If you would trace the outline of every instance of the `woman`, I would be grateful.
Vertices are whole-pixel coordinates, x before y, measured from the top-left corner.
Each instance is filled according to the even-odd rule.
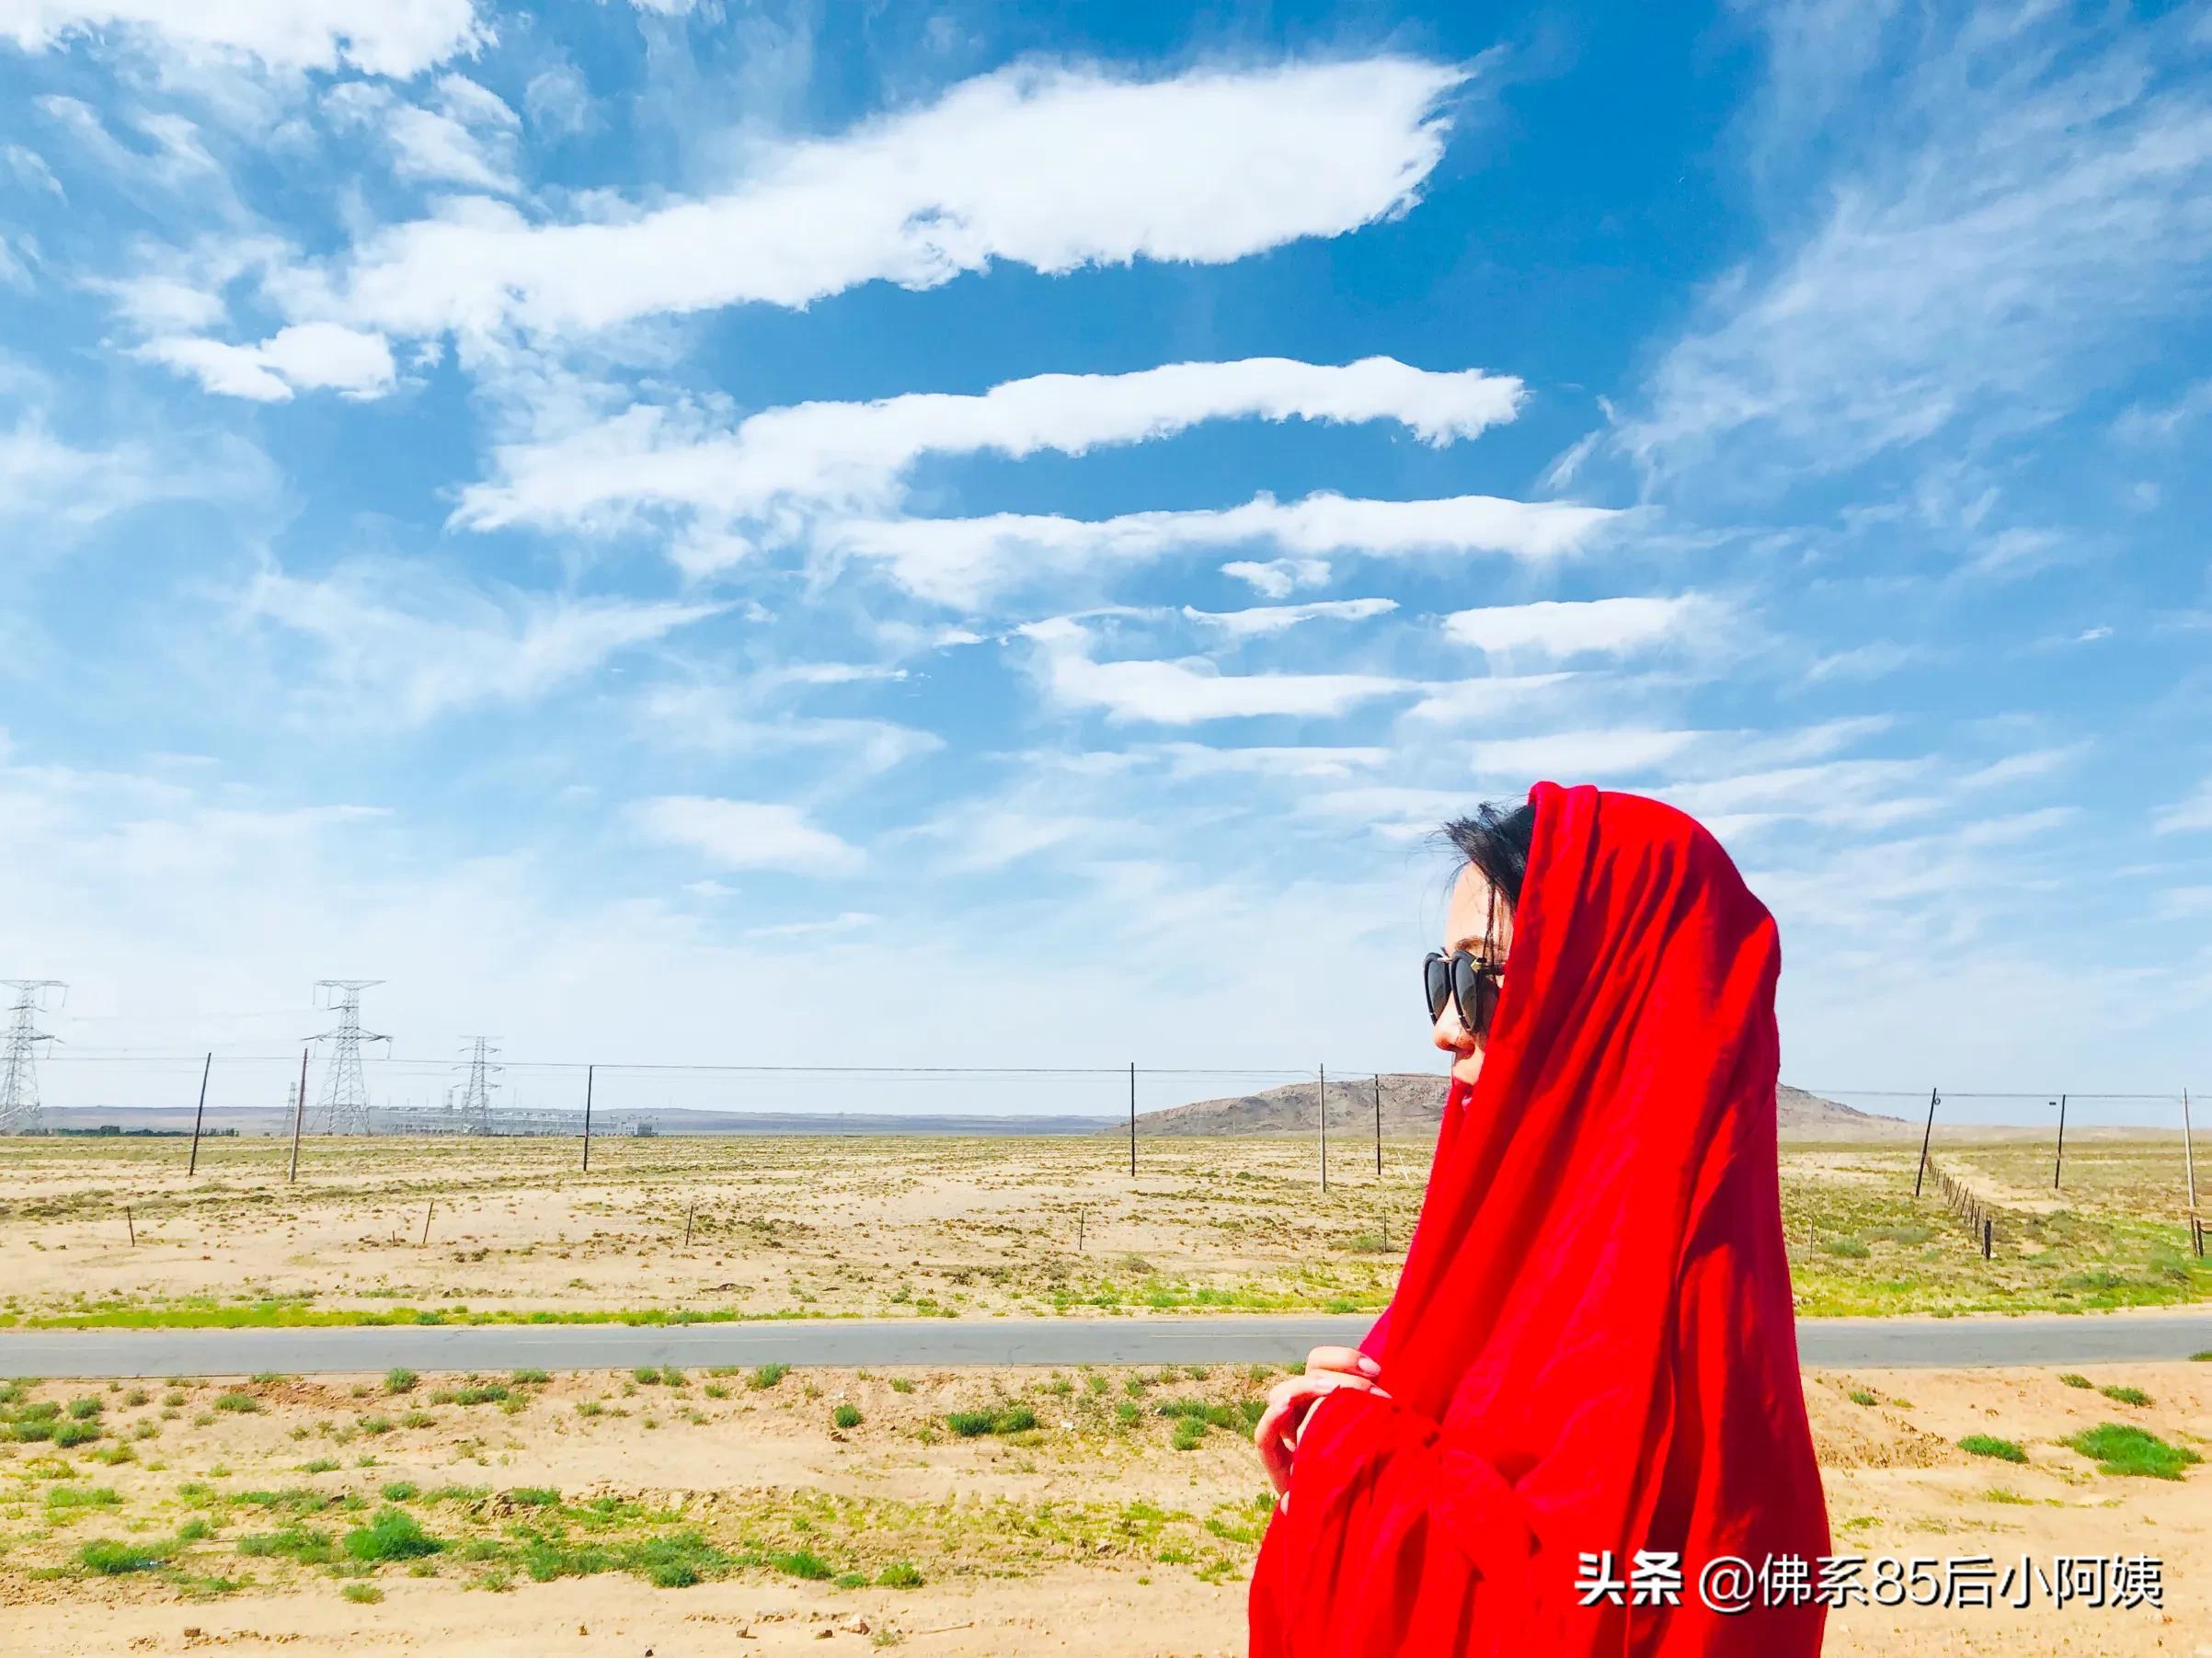
[[[1427,1195],[1393,1301],[1358,1349],[1317,1348],[1305,1375],[1277,1385],[1255,1435],[1279,1497],[1255,1567],[1248,1607],[1254,1658],[1726,1652],[1787,1658],[1818,1652],[1824,1608],[1782,1568],[1734,1615],[1710,1608],[1698,1585],[1709,1561],[1796,1556],[1816,1583],[1829,1534],[1799,1381],[1776,1167],[1776,929],[1715,840],[1682,813],[1634,795],[1538,783],[1523,808],[1460,821],[1446,830],[1467,860],[1454,888],[1443,954],[1426,967],[1436,1043],[1454,1059]],[[1677,1556],[1680,1591],[1635,1570],[1639,1550]]]

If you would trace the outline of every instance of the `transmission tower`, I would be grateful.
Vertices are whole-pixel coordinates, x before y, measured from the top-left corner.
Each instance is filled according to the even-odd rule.
[[[44,1130],[36,1068],[37,1045],[57,1039],[36,1029],[37,1013],[62,1006],[68,988],[62,981],[42,979],[0,981],[17,993],[10,1013],[4,1070],[0,1069],[0,1134],[36,1134]]]
[[[360,992],[384,981],[322,980],[315,986],[324,1006],[338,1015],[336,1027],[310,1039],[333,1043],[317,1110],[316,1131],[328,1134],[367,1134],[372,1132],[367,1085],[361,1065],[361,1047],[363,1042],[390,1042],[389,1036],[362,1031],[360,1021]]]
[[[456,1104],[449,1098],[449,1109],[455,1113],[464,1132],[493,1134],[490,1092],[501,1085],[490,1080],[505,1068],[490,1062],[492,1056],[499,1052],[487,1036],[475,1037],[466,1066],[467,1078]]]

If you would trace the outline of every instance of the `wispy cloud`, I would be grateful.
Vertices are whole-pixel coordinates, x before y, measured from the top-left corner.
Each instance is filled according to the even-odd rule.
[[[696,796],[660,796],[636,803],[629,812],[636,832],[650,842],[693,852],[710,866],[727,871],[766,870],[811,875],[832,875],[854,871],[865,861],[859,849],[811,822],[801,809],[790,804]]]
[[[331,70],[345,64],[368,74],[407,78],[450,58],[473,51],[491,37],[470,0],[411,0],[406,5],[362,4],[361,0],[285,0],[280,5],[176,5],[165,0],[0,0],[0,35],[32,51],[69,38],[112,30],[130,36],[143,35],[174,51],[239,53],[281,70]]]
[[[534,331],[592,330],[644,316],[753,303],[798,307],[867,281],[928,288],[1003,259],[1051,274],[1138,259],[1223,263],[1303,237],[1336,235],[1406,209],[1444,151],[1443,100],[1468,78],[1462,67],[1389,56],[1245,71],[1199,70],[1150,82],[1030,64],[967,82],[931,105],[832,138],[772,145],[754,155],[743,182],[726,193],[580,223],[541,224],[493,202],[375,233],[330,270],[298,270],[287,290],[296,314],[411,336],[482,331],[511,323]]]
[[[640,510],[681,509],[723,520],[758,519],[783,503],[848,513],[882,511],[900,503],[908,473],[924,456],[993,453],[1017,459],[1048,451],[1072,455],[1170,437],[1204,422],[1240,419],[1396,423],[1429,444],[1445,445],[1513,418],[1525,394],[1520,381],[1475,370],[1428,372],[1383,357],[1338,366],[1275,359],[1177,363],[1120,374],[1043,374],[1001,383],[980,394],[913,393],[866,403],[817,402],[765,410],[724,431],[682,410],[645,405],[555,440],[498,450],[499,479],[465,490],[454,520],[468,527],[621,527]]]
[[[320,711],[339,710],[356,723],[418,726],[450,711],[488,703],[530,701],[596,669],[619,652],[648,644],[716,612],[714,605],[558,598],[458,582],[384,561],[363,560],[342,566],[321,580],[293,577],[273,567],[259,570],[237,599],[238,620],[250,626],[269,626],[313,647],[315,670],[308,694]]]
[[[2152,820],[2153,830],[2160,835],[2185,832],[2212,830],[2212,777],[2207,777],[2192,793],[2158,811]]]
[[[1361,703],[1412,689],[1404,680],[1370,674],[1224,673],[1205,657],[1096,661],[1089,656],[1089,636],[1080,624],[1065,618],[1028,625],[1021,631],[1037,646],[1039,680],[1052,700],[1065,708],[1103,710],[1110,720],[1182,726],[1224,719],[1279,715],[1312,718],[1333,718]]]
[[[1285,503],[1265,495],[1231,509],[1136,512],[1095,521],[1052,515],[1004,513],[978,518],[850,520],[824,528],[818,543],[840,555],[880,561],[896,583],[916,596],[955,608],[980,609],[1000,593],[1042,576],[1152,560],[1173,551],[1210,550],[1255,543],[1271,543],[1294,557],[1396,556],[1485,551],[1541,562],[1590,546],[1616,511],[1558,502],[1525,502],[1484,496],[1409,500],[1356,499],[1324,492]]]
[[[1376,598],[1250,608],[1232,612],[1207,612],[1186,606],[1181,612],[1186,619],[1237,638],[1263,638],[1281,634],[1301,623],[1313,620],[1361,621],[1396,611],[1396,600]]]
[[[1461,611],[1443,619],[1447,637],[1491,655],[1555,660],[1597,654],[1618,655],[1691,639],[1710,639],[1732,623],[1728,606],[1709,595],[1689,594],[1677,597],[1625,597],[1577,602],[1550,601]]]
[[[2169,38],[2186,25],[2181,12],[2157,23],[2115,17],[2105,29],[2046,6],[1979,11],[1968,27],[1906,9],[1827,4],[1773,8],[1777,81],[1770,105],[1791,119],[1841,94],[1859,73],[1881,77],[1871,117],[1821,128],[1817,154],[1844,156],[1818,220],[1771,261],[1753,261],[1714,287],[1701,322],[1661,360],[1645,406],[1624,424],[1619,441],[1648,468],[1677,469],[1713,457],[1725,440],[1732,475],[1746,474],[1747,437],[1761,440],[1755,482],[1771,486],[1790,469],[1839,469],[1966,424],[2003,428],[2036,421],[2063,372],[2073,387],[2112,377],[2128,354],[2152,349],[2132,324],[2176,304],[2194,287],[2212,221],[2212,109],[2202,83],[2174,77]],[[1844,18],[1854,47],[1840,55],[1798,50],[1808,38],[1835,39]]]

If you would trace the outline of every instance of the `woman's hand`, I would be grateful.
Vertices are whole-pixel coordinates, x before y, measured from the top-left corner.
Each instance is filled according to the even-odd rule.
[[[1255,1441],[1271,1484],[1279,1496],[1287,1492],[1295,1446],[1309,1410],[1325,1394],[1342,1388],[1366,1391],[1387,1400],[1391,1395],[1376,1382],[1381,1369],[1376,1361],[1353,1347],[1320,1346],[1310,1352],[1305,1372],[1278,1382],[1266,1394],[1266,1406],[1255,1429]]]

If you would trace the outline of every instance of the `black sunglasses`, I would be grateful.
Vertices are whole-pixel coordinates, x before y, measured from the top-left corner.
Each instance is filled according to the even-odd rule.
[[[1503,970],[1502,965],[1463,949],[1450,953],[1430,952],[1424,961],[1424,989],[1430,1023],[1439,1018],[1448,1001],[1456,1005],[1461,1023],[1471,1037],[1485,1036],[1495,1013]]]
[[[1472,1039],[1486,1035],[1495,1013],[1505,965],[1488,955],[1496,931],[1496,893],[1494,886],[1489,895],[1482,954],[1461,949],[1451,952],[1431,951],[1423,963],[1425,1000],[1431,1025],[1440,1017],[1448,1001],[1456,1007],[1462,1028]]]

